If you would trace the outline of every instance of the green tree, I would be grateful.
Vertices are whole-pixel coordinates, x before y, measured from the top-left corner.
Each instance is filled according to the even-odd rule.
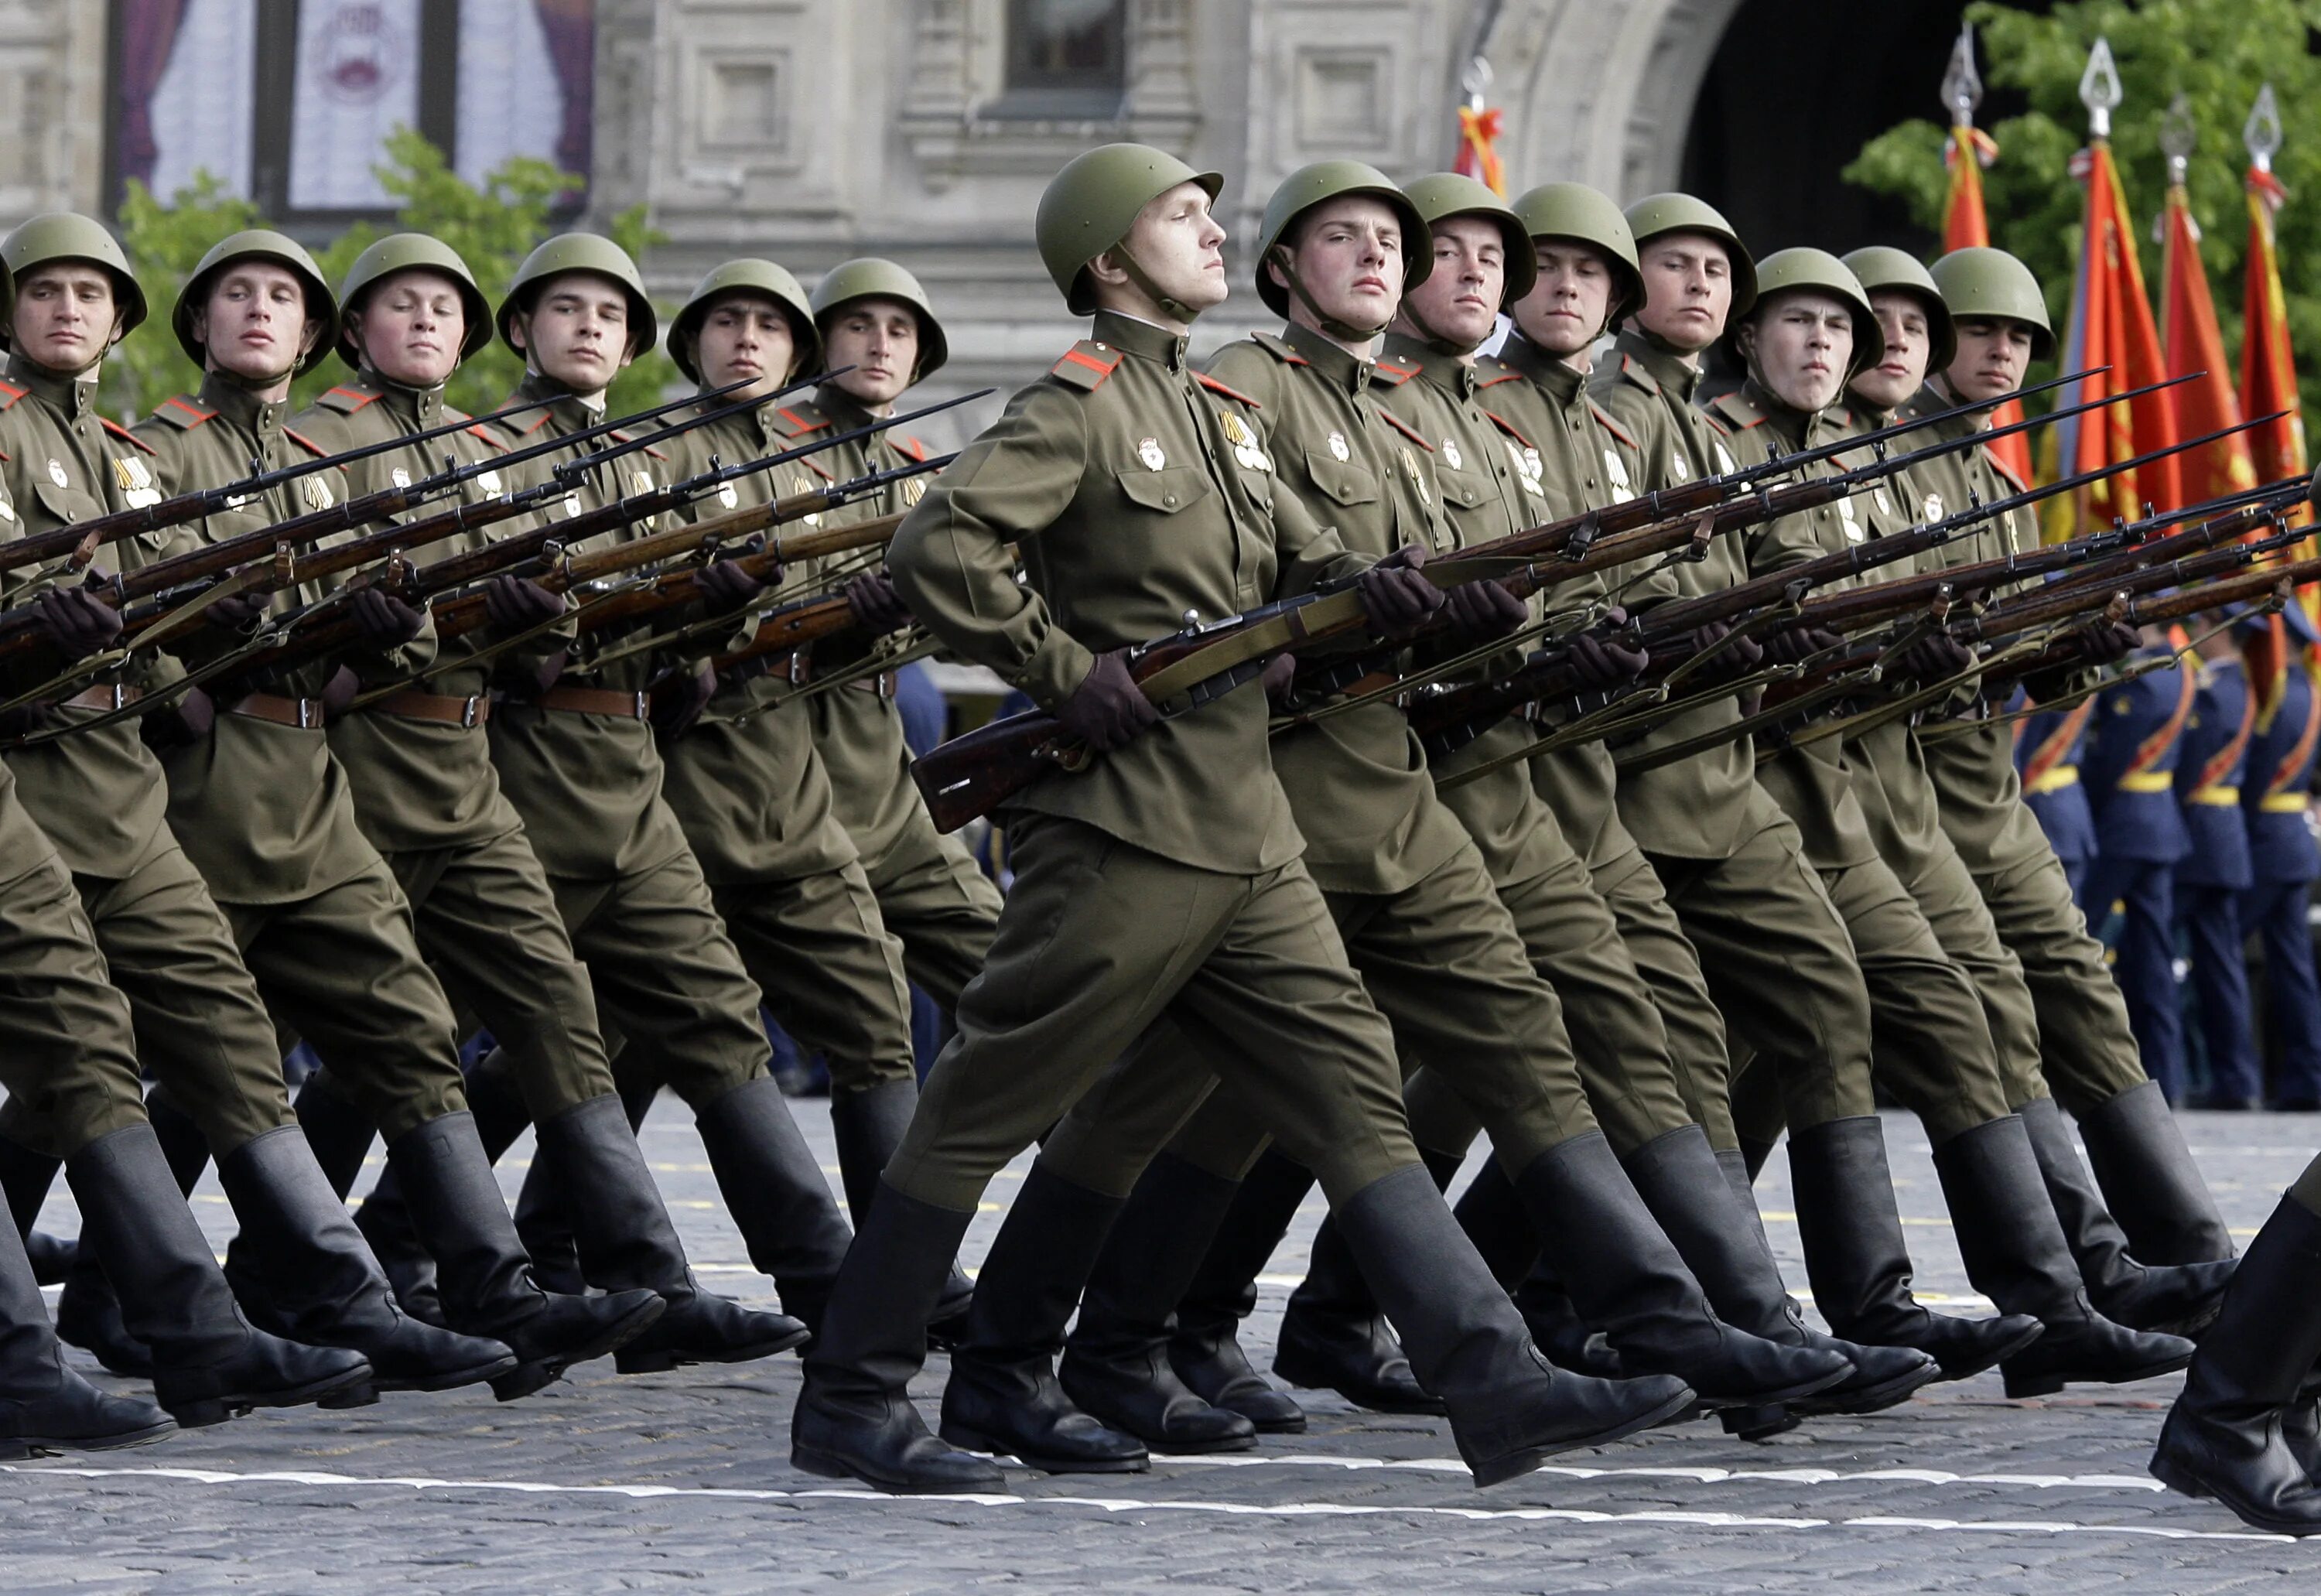
[[[458,176],[429,140],[400,128],[389,139],[378,179],[396,202],[396,227],[437,236],[460,254],[495,308],[523,257],[552,231],[553,207],[580,180],[536,158],[511,158],[476,186]],[[133,182],[118,217],[125,250],[153,308],[153,323],[125,342],[106,367],[107,407],[128,417],[141,416],[171,394],[197,387],[201,376],[168,333],[168,315],[187,277],[209,247],[232,231],[266,224],[254,205],[226,195],[221,180],[204,171],[166,205]],[[496,338],[457,372],[447,391],[451,403],[475,414],[493,409],[523,376],[523,360]],[[615,383],[611,401],[616,414],[653,402],[678,376],[657,347],[636,360]],[[358,223],[314,253],[326,278],[336,286],[357,257],[383,230]],[[639,205],[613,218],[607,233],[634,257],[662,240]],[[344,378],[344,364],[333,357],[294,385],[294,399],[302,404]]]
[[[1965,13],[1978,31],[1982,72],[1990,82],[2023,92],[2029,109],[1990,128],[2001,152],[1984,178],[1992,242],[2025,259],[2043,283],[2057,329],[2068,315],[2081,231],[2085,190],[2067,175],[2071,156],[2086,143],[2087,116],[2077,89],[2096,38],[2109,39],[2125,95],[2113,114],[2111,141],[2140,242],[2148,290],[2160,294],[2160,250],[2151,232],[2165,196],[2167,161],[2159,143],[2160,122],[2176,95],[2184,95],[2198,136],[2186,182],[2228,351],[2239,349],[2244,260],[2247,235],[2243,127],[2259,87],[2269,80],[2284,109],[2287,138],[2273,164],[2290,195],[2276,223],[2294,344],[2304,357],[2303,399],[2309,415],[2321,406],[2321,127],[2295,113],[2321,101],[2321,65],[2307,43],[2321,23],[2320,0],[2066,0],[2042,16],[1978,0]],[[1941,157],[1947,128],[1912,119],[1871,140],[1844,173],[1850,181],[1905,198],[1922,223],[1939,229],[1947,181]]]

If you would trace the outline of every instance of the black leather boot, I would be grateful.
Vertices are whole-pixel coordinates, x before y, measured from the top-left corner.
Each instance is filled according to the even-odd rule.
[[[317,1163],[337,1194],[343,1199],[350,1196],[378,1130],[369,1115],[337,1087],[327,1068],[311,1076],[298,1090],[294,1105],[300,1126],[305,1131]]]
[[[1851,1362],[1834,1351],[1783,1345],[1740,1330],[1721,1321],[1599,1131],[1573,1137],[1534,1159],[1515,1183],[1534,1218],[1534,1229],[1584,1319],[1601,1325],[1630,1374],[1674,1374],[1693,1387],[1705,1409],[1760,1408],[1782,1404],[1832,1388],[1855,1373]]]
[[[36,1230],[20,1238],[37,1283],[42,1286],[62,1284],[68,1277],[77,1255],[76,1244],[41,1231]]]
[[[1326,1217],[1315,1236],[1306,1275],[1292,1293],[1282,1320],[1274,1363],[1274,1373],[1295,1386],[1333,1390],[1357,1406],[1385,1413],[1442,1414],[1445,1409],[1440,1397],[1423,1387],[1336,1223]],[[1456,1175],[1464,1155],[1422,1152],[1424,1166],[1440,1193]]]
[[[210,1160],[211,1150],[197,1123],[166,1088],[156,1085],[147,1093],[147,1116],[181,1193],[190,1196]]]
[[[1969,1279],[2005,1312],[2033,1314],[2046,1328],[2040,1339],[2001,1363],[2008,1396],[2017,1398],[2052,1394],[2071,1382],[2120,1383],[2182,1369],[2192,1356],[2192,1344],[2184,1338],[2132,1331],[2102,1317],[2092,1306],[2047,1194],[2021,1117],[2010,1115],[1953,1136],[1934,1150],[1934,1157]]]
[[[56,1329],[60,1339],[92,1354],[107,1372],[125,1378],[151,1379],[154,1371],[150,1350],[129,1332],[124,1322],[121,1304],[93,1249],[85,1245],[76,1248],[73,1262],[67,1271],[56,1311]]]
[[[2129,1253],[2148,1266],[2231,1259],[2235,1254],[2229,1233],[2183,1137],[2179,1123],[2157,1083],[2144,1081],[2078,1119],[2089,1165],[2115,1218],[2127,1236]]]
[[[1542,1353],[1561,1368],[1605,1380],[1623,1377],[1619,1359],[1602,1333],[1582,1320],[1563,1285],[1540,1254],[1528,1213],[1501,1165],[1495,1158],[1486,1160],[1454,1208],[1454,1214],[1495,1276],[1510,1288],[1513,1299]]]
[[[371,1364],[377,1391],[441,1391],[496,1379],[511,1372],[518,1361],[507,1345],[421,1323],[403,1313],[342,1201],[332,1191],[298,1126],[288,1126],[256,1136],[219,1162],[219,1178],[241,1226],[227,1265],[227,1276],[250,1318],[269,1332],[311,1345],[339,1346],[361,1353]]]
[[[882,1172],[901,1144],[917,1104],[917,1085],[915,1080],[895,1080],[858,1090],[833,1089],[830,1099],[832,1123],[848,1209],[859,1227],[868,1203],[875,1198]],[[928,1327],[931,1344],[939,1348],[951,1348],[967,1328],[974,1284],[955,1263]]]
[[[176,1424],[159,1408],[141,1400],[102,1394],[66,1366],[29,1263],[13,1226],[0,1226],[0,1459],[13,1460],[70,1450],[102,1450],[148,1444],[176,1429]]]
[[[174,1181],[150,1127],[141,1122],[96,1139],[67,1160],[66,1172],[83,1217],[83,1238],[118,1290],[125,1330],[151,1351],[156,1400],[187,1428],[214,1424],[255,1408],[293,1406],[334,1398],[350,1405],[370,1383],[373,1371],[357,1352],[297,1345],[254,1328],[246,1321]]]
[[[801,1345],[809,1336],[806,1326],[792,1316],[751,1309],[702,1288],[692,1270],[617,1094],[606,1093],[539,1122],[536,1163],[551,1168],[573,1227],[583,1277],[607,1292],[644,1289],[660,1294],[666,1309],[642,1334],[615,1353],[616,1369],[624,1373],[667,1371],[685,1364],[740,1363],[769,1356]]]
[[[1150,1466],[1145,1446],[1079,1405],[1058,1380],[1054,1363],[1069,1318],[1124,1202],[1058,1178],[1035,1163],[1008,1211],[984,1263],[965,1336],[954,1349],[942,1407],[941,1439],[968,1450],[1010,1455],[1044,1473],[1140,1473]]]
[[[1372,1181],[1334,1208],[1343,1234],[1402,1337],[1420,1382],[1443,1399],[1459,1449],[1479,1487],[1529,1473],[1556,1453],[1604,1444],[1667,1420],[1690,1408],[1695,1394],[1682,1381],[1665,1374],[1607,1382],[1557,1371],[1537,1353],[1512,1304],[1461,1230],[1426,1170],[1415,1164]]]
[[[533,1262],[534,1277],[547,1291],[578,1294],[586,1291],[587,1283],[563,1187],[552,1164],[537,1159],[520,1188],[513,1215],[520,1241]],[[632,1135],[639,1134],[660,1091],[658,1081],[649,1076],[621,1081],[616,1088]],[[523,1105],[519,1092],[512,1107],[520,1117],[515,1122],[515,1130],[531,1122],[530,1109]],[[505,1053],[496,1048],[478,1067],[505,1066]],[[487,1138],[487,1148],[496,1161],[502,1150]],[[509,1088],[514,1085],[511,1073],[503,1076]],[[479,1131],[486,1127],[479,1117]]]
[[[535,1281],[469,1114],[462,1109],[423,1124],[390,1143],[387,1153],[416,1223],[437,1261],[441,1296],[448,1322],[463,1333],[504,1341],[520,1360],[515,1368],[490,1382],[496,1398],[507,1401],[538,1391],[573,1364],[606,1355],[633,1340],[661,1316],[665,1306],[657,1293],[641,1289],[587,1297],[547,1293]]]
[[[821,1170],[775,1081],[765,1075],[696,1108],[696,1126],[729,1212],[741,1231],[752,1265],[775,1279],[786,1311],[819,1334],[818,1318],[849,1249],[850,1232]]]
[[[62,1162],[36,1153],[8,1137],[0,1136],[0,1199],[5,1199],[39,1285],[62,1284],[73,1263],[75,1244],[35,1229],[38,1215]]]
[[[1796,1208],[1816,1306],[1839,1336],[1866,1345],[1915,1348],[1934,1356],[1945,1380],[1961,1380],[1982,1373],[2033,1344],[2043,1332],[2036,1318],[2003,1311],[1994,1318],[1971,1320],[1931,1311],[1917,1302],[1909,1290],[1913,1275],[1883,1143],[1881,1122],[1875,1115],[1841,1119],[1792,1132],[1788,1143]]]
[[[2095,1308],[2107,1318],[2134,1329],[2191,1336],[2214,1318],[2235,1264],[2229,1258],[2192,1264],[2146,1266],[2129,1255],[2127,1241],[2075,1150],[2062,1111],[2052,1098],[2025,1102],[2018,1111],[2028,1133],[2049,1197]]]
[[[1794,1427],[1795,1420],[1820,1413],[1865,1414],[1894,1405],[1941,1374],[1932,1357],[1913,1349],[1860,1345],[1824,1335],[1807,1325],[1798,1304],[1787,1291],[1755,1207],[1743,1153],[1714,1154],[1701,1127],[1691,1126],[1656,1137],[1622,1160],[1639,1192],[1700,1285],[1719,1318],[1734,1327],[1784,1345],[1837,1353],[1853,1366],[1849,1377],[1823,1391],[1781,1407],[1728,1409],[1722,1417],[1727,1430],[1746,1439],[1761,1439]]]
[[[1179,1306],[1169,1351],[1171,1366],[1188,1389],[1208,1404],[1247,1418],[1260,1433],[1302,1433],[1307,1418],[1297,1400],[1253,1367],[1238,1338],[1240,1325],[1255,1308],[1258,1278],[1315,1182],[1309,1170],[1270,1148],[1241,1182],[1223,1182],[1232,1194]]]
[[[1107,1218],[1111,1239],[1088,1262],[1078,1324],[1068,1341],[1060,1373],[1064,1391],[1088,1414],[1167,1455],[1244,1451],[1256,1446],[1255,1424],[1241,1413],[1208,1403],[1179,1378],[1170,1354],[1172,1311],[1215,1238],[1215,1227],[1230,1207],[1233,1184],[1165,1152],[1150,1163],[1115,1224]]]
[[[2149,1472],[2172,1489],[2197,1497],[2216,1497],[2253,1527],[2289,1535],[2321,1534],[2321,1488],[2282,1433],[2288,1409],[2300,1408],[2309,1418],[2308,1384],[2321,1354],[2321,1218],[2291,1197],[2284,1199],[2248,1248],[2215,1321],[2193,1358],[2182,1392],[2168,1414]]]
[[[996,1464],[946,1445],[929,1430],[907,1395],[908,1382],[924,1365],[927,1322],[974,1214],[918,1201],[883,1183],[830,1294],[816,1340],[804,1355],[805,1379],[792,1418],[792,1466],[820,1476],[859,1479],[879,1489],[897,1492],[977,1492],[1003,1489],[1006,1478]]]

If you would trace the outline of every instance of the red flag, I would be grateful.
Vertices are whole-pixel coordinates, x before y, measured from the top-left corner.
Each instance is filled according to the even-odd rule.
[[[1989,246],[1989,240],[1980,174],[1998,156],[1998,144],[1990,135],[1964,122],[1955,123],[1944,149],[1944,162],[1950,177],[1943,214],[1943,249],[1946,253],[1961,248]],[[2016,432],[1986,446],[2003,470],[2018,483],[2028,486],[2033,471],[2029,433]],[[2019,401],[2011,401],[1992,410],[1991,425],[1999,428],[2023,417]]]
[[[2166,370],[2159,333],[2146,296],[2125,200],[2107,140],[2098,139],[2073,162],[2074,174],[2085,177],[2088,196],[2080,261],[2063,353],[2064,369],[2109,369],[2065,388],[2063,404],[2078,403],[2162,380]],[[2171,395],[2164,391],[2062,420],[2055,428],[2060,474],[2097,470],[2173,443],[2177,436]],[[2140,515],[2145,504],[2165,511],[2182,505],[2176,460],[2171,456],[2050,500],[2044,528],[2051,542]]]
[[[2202,375],[2172,389],[2178,436],[2195,436],[2238,424],[2243,414],[2228,370],[2210,291],[2198,253],[2199,230],[2189,210],[2188,191],[2180,183],[2168,188],[2164,210],[2162,341],[2168,377]],[[2182,503],[2197,503],[2253,486],[2257,480],[2245,436],[2238,433],[2193,452],[2176,457]]]
[[[2244,292],[2244,327],[2238,398],[2245,416],[2287,412],[2246,433],[2255,479],[2268,482],[2307,471],[2307,457],[2285,299],[2278,262],[2274,219],[2287,191],[2266,165],[2251,164],[2245,182],[2250,224]],[[2278,698],[2290,650],[2287,627],[2275,616],[2269,639],[2246,650],[2251,679],[2258,690],[2261,713],[2268,716]],[[2298,595],[2308,616],[2321,616],[2321,588],[2307,583]],[[2309,514],[2301,503],[2292,515],[2292,524],[2309,522]],[[2314,553],[2316,545],[2309,540],[2297,550],[2301,557]]]
[[[1483,109],[1479,99],[1476,104],[1459,108],[1461,141],[1453,169],[1457,173],[1479,180],[1502,198],[1506,195],[1502,162],[1496,150],[1496,141],[1503,128],[1503,113],[1496,108]]]

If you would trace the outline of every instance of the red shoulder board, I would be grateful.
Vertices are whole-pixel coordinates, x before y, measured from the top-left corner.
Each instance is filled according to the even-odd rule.
[[[1419,368],[1400,366],[1380,359],[1374,363],[1375,379],[1383,379],[1390,386],[1398,387],[1418,374]]]
[[[28,394],[28,389],[16,387],[5,381],[0,381],[0,411],[5,411]]]
[[[915,461],[924,462],[928,457],[928,450],[923,442],[912,436],[889,433],[889,439],[894,448]]]
[[[1069,349],[1051,369],[1051,374],[1082,390],[1092,391],[1106,380],[1124,357],[1122,353],[1089,341],[1083,341]]]
[[[1477,384],[1478,390],[1509,381],[1520,379],[1521,373],[1504,367],[1496,367],[1497,374],[1483,377]]]
[[[1590,399],[1589,409],[1597,424],[1620,442],[1634,450],[1641,451],[1641,447],[1626,430],[1618,424],[1607,410]]]
[[[1511,438],[1525,448],[1532,447],[1528,439],[1519,429],[1504,417],[1486,408],[1484,412],[1488,418]]]
[[[608,435],[614,440],[623,443],[636,442],[636,435],[624,429],[616,429]],[[641,451],[654,459],[667,461],[669,455],[648,443],[641,445]]]
[[[373,402],[380,396],[376,392],[364,392],[360,390],[340,386],[328,390],[323,397],[342,399],[349,402],[344,406],[342,413],[351,414]]]
[[[1260,401],[1204,373],[1196,371],[1192,374],[1197,383],[1207,389],[1222,394],[1254,409],[1262,409]]]
[[[172,396],[155,408],[154,414],[159,416],[166,410],[173,410],[178,414],[169,419],[188,431],[214,418],[215,413],[201,409],[180,396]]]
[[[287,426],[284,431],[286,436],[318,458],[327,456],[331,451],[317,442]]]
[[[1989,463],[2000,477],[2018,492],[2025,490],[2029,486],[2016,475],[2012,466],[1999,455],[1998,451],[1986,444],[1982,451],[1984,459]]]
[[[521,436],[528,436],[548,424],[552,417],[551,411],[543,407],[539,414],[537,419],[528,425],[516,430]],[[514,428],[513,422],[502,422],[495,424],[506,425]]]
[[[1763,412],[1748,404],[1736,394],[1728,394],[1719,398],[1708,406],[1708,414],[1730,431],[1744,431],[1763,424],[1767,418]]]
[[[106,417],[99,416],[98,420],[105,430],[144,452],[153,454],[157,452],[154,448],[128,429]]]
[[[787,407],[778,407],[778,413],[800,433],[817,431],[830,426],[829,419],[818,415],[812,419],[807,418]]]
[[[1417,446],[1430,453],[1435,451],[1433,443],[1424,436],[1389,410],[1379,406],[1375,412],[1379,417]]]
[[[466,427],[464,432],[483,441],[496,451],[505,451],[509,446],[495,435],[489,426],[477,422]]]

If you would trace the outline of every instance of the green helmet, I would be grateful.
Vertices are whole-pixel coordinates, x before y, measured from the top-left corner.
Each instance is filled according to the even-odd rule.
[[[487,344],[492,335],[490,307],[465,262],[451,247],[429,235],[404,232],[380,239],[359,254],[341,285],[339,296],[342,315],[337,347],[342,360],[359,370],[363,356],[357,343],[353,321],[369,292],[382,280],[406,269],[429,269],[449,278],[457,285],[465,315],[460,359],[464,361]]]
[[[884,298],[906,305],[915,313],[919,329],[919,356],[911,381],[922,381],[947,362],[948,340],[918,279],[900,264],[880,258],[859,258],[833,267],[817,284],[809,303],[818,329],[826,334],[827,320],[846,305],[863,298]]]
[[[1418,247],[1427,229],[1409,197],[1377,169],[1355,160],[1333,160],[1308,164],[1284,179],[1269,200],[1262,221],[1257,251],[1256,286],[1260,297],[1269,308],[1286,318],[1288,314],[1288,293],[1266,267],[1298,218],[1324,201],[1347,196],[1370,197],[1386,205],[1395,214],[1404,232],[1404,290],[1406,294],[1431,272],[1433,249]]]
[[[1536,260],[1524,222],[1485,184],[1460,174],[1445,172],[1423,177],[1406,186],[1405,192],[1427,226],[1458,216],[1475,215],[1498,225],[1506,240],[1506,279],[1501,306],[1502,311],[1529,293],[1536,279]]]
[[[1843,264],[1852,270],[1866,293],[1874,295],[1880,290],[1909,294],[1918,299],[1926,313],[1929,344],[1926,375],[1934,375],[1947,369],[1955,352],[1955,334],[1950,313],[1935,283],[1921,261],[1906,251],[1890,246],[1866,246],[1842,257]]]
[[[252,259],[268,260],[290,271],[303,285],[308,317],[323,322],[323,333],[294,367],[294,374],[303,375],[327,358],[337,337],[339,322],[338,305],[316,263],[304,247],[283,233],[263,229],[240,231],[223,239],[204,255],[180,293],[172,310],[171,324],[182,349],[197,366],[205,363],[205,348],[193,332],[196,311],[205,308],[214,277],[232,262]]]
[[[2033,359],[2044,360],[2054,352],[2055,340],[2038,279],[2020,260],[2007,251],[1991,247],[1970,247],[1951,251],[1934,261],[1929,277],[1941,294],[1953,321],[1985,317],[2010,319],[2028,326],[2033,331]]]
[[[1878,363],[1883,357],[1884,342],[1882,331],[1861,283],[1842,260],[1822,250],[1800,247],[1782,250],[1766,258],[1756,269],[1758,296],[1754,307],[1761,307],[1777,295],[1786,291],[1808,290],[1832,295],[1847,304],[1853,327],[1853,351],[1844,377],[1848,381],[1861,369]],[[1726,346],[1737,364],[1746,367],[1738,351],[1737,324],[1726,333]]]
[[[78,260],[104,268],[113,280],[123,338],[148,317],[148,303],[122,249],[109,231],[91,218],[70,213],[54,213],[35,216],[21,223],[0,242],[0,259],[12,280],[7,302],[13,314],[14,286],[36,267],[60,260]],[[12,328],[0,324],[0,348],[8,344]]]
[[[821,340],[807,296],[793,274],[771,261],[752,257],[728,261],[711,270],[697,285],[669,324],[668,344],[672,360],[690,381],[703,381],[695,359],[698,331],[713,302],[729,294],[745,292],[773,299],[790,324],[796,350],[796,364],[790,381],[807,376],[821,369],[823,355]]]
[[[627,301],[628,321],[627,353],[633,359],[651,348],[658,335],[657,317],[637,267],[626,251],[609,239],[589,233],[571,233],[551,238],[533,250],[517,269],[494,318],[501,339],[514,349],[511,329],[514,315],[529,312],[542,286],[550,278],[571,272],[586,272],[611,280],[620,287]]]
[[[1114,143],[1088,150],[1074,158],[1049,182],[1037,208],[1034,233],[1044,265],[1075,315],[1091,315],[1097,306],[1083,273],[1090,261],[1120,243],[1145,205],[1183,182],[1197,183],[1214,202],[1222,188],[1223,178],[1216,172],[1197,172],[1172,155],[1142,144]]]
[[[1624,316],[1644,304],[1645,291],[1633,233],[1623,212],[1607,196],[1584,183],[1561,182],[1533,188],[1515,199],[1512,207],[1533,240],[1566,239],[1589,245],[1605,257],[1616,279],[1606,324],[1616,326]]]
[[[1677,233],[1696,233],[1714,238],[1726,248],[1734,288],[1727,321],[1736,321],[1750,312],[1760,290],[1755,260],[1725,217],[1710,205],[1688,194],[1665,193],[1647,196],[1626,206],[1625,213],[1639,251],[1657,237]]]

